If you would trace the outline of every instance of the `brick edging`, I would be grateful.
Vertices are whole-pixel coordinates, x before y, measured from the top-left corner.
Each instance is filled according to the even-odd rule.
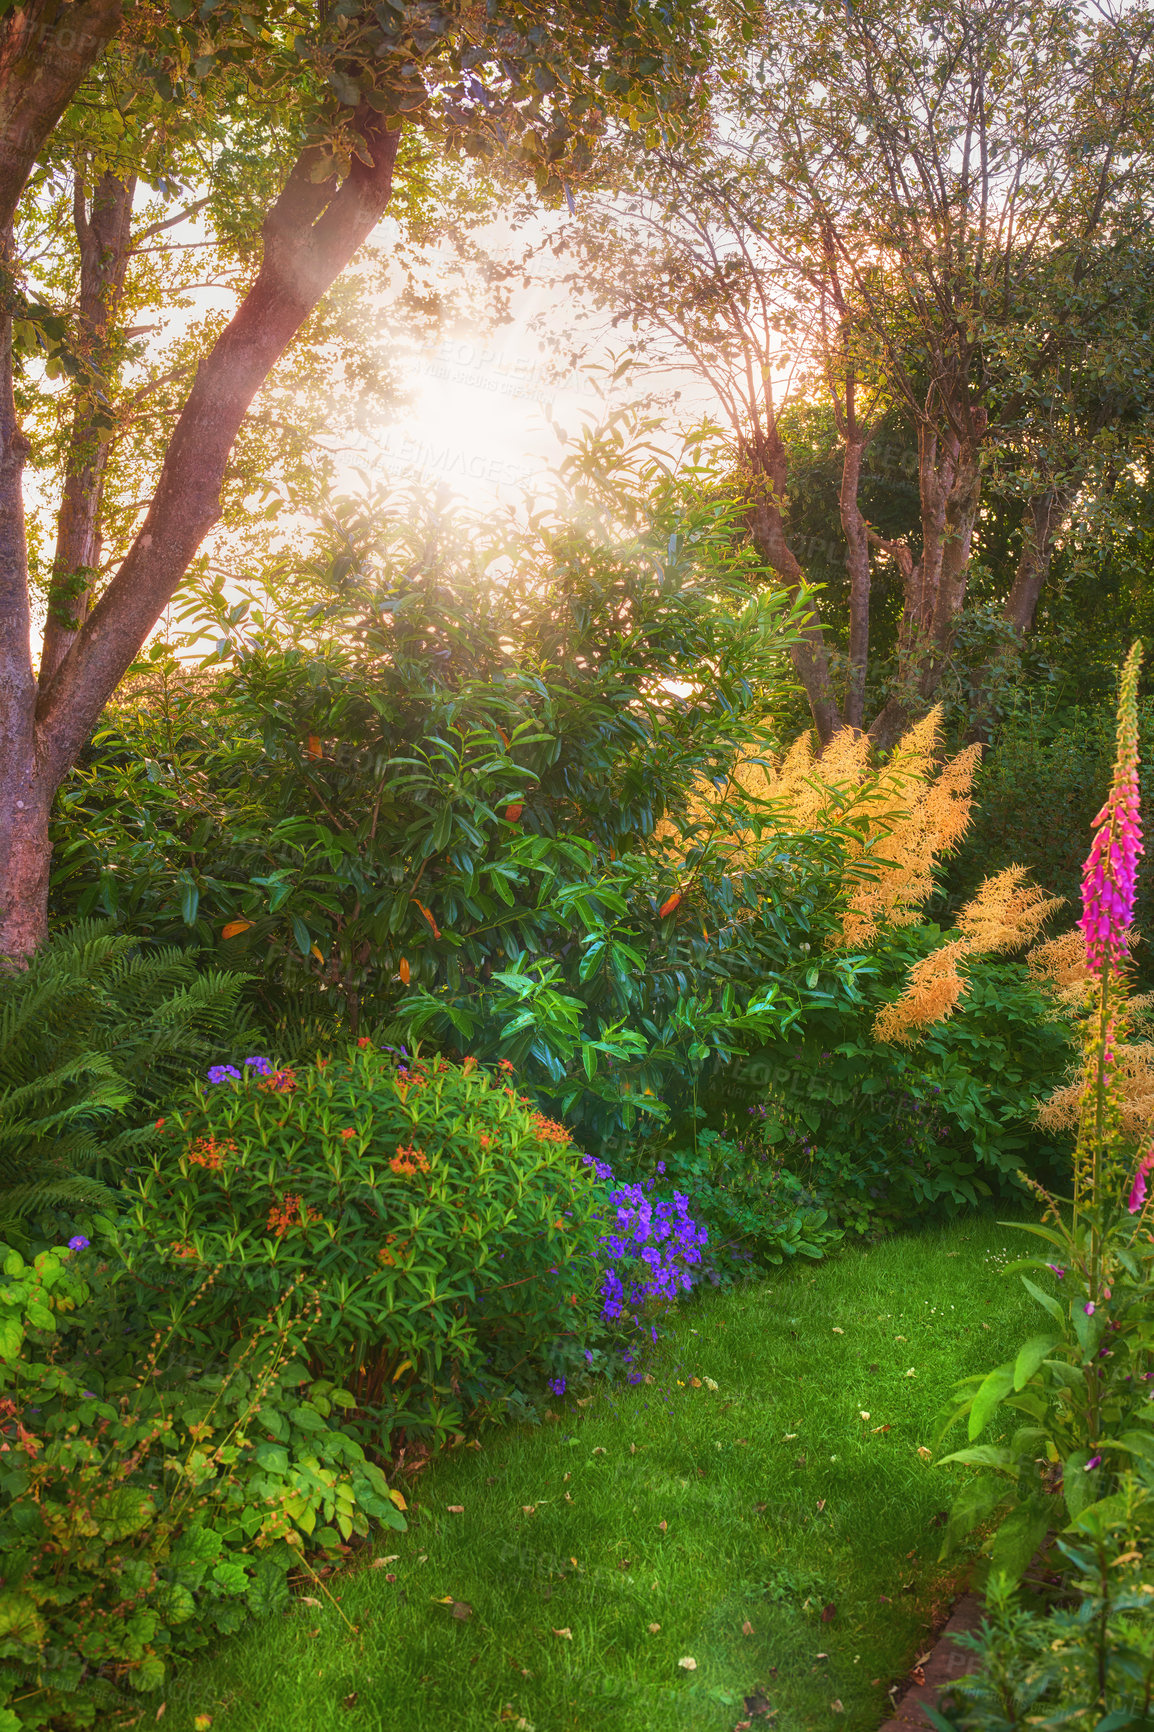
[[[924,1682],[911,1686],[898,1705],[894,1714],[879,1727],[879,1732],[928,1732],[931,1722],[921,1710],[924,1704],[936,1705],[939,1693],[958,1678],[974,1670],[978,1658],[973,1651],[956,1645],[952,1638],[958,1634],[975,1631],[980,1625],[984,1608],[981,1598],[973,1593],[966,1593],[955,1605],[951,1615],[923,1666]]]

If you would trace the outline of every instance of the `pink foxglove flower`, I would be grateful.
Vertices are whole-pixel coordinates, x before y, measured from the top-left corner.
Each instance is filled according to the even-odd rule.
[[[1154,1168],[1154,1149],[1142,1157],[1138,1164],[1129,1197],[1128,1209],[1131,1214],[1137,1214],[1142,1208],[1146,1200],[1148,1175]]]
[[[1080,925],[1085,938],[1087,967],[1092,974],[1116,971],[1126,959],[1128,936],[1133,914],[1137,863],[1142,852],[1138,768],[1137,684],[1140,653],[1137,645],[1131,650],[1123,670],[1119,708],[1116,758],[1113,783],[1105,805],[1094,820],[1095,836],[1084,867],[1082,886],[1083,913]]]

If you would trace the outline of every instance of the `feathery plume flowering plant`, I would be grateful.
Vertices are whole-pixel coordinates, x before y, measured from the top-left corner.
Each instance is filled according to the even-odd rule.
[[[991,1543],[995,1572],[1017,1581],[1047,1531],[1061,1524],[1054,1498],[1063,1498],[1070,1523],[1078,1525],[1089,1508],[1112,1496],[1136,1453],[1148,1452],[1154,1406],[1154,1198],[1147,1193],[1154,1147],[1135,1140],[1133,1119],[1124,1114],[1127,984],[1136,866],[1142,847],[1137,775],[1138,755],[1137,684],[1142,652],[1136,643],[1122,668],[1115,768],[1110,792],[1094,823],[1094,835],[1083,878],[1082,942],[1088,991],[1081,999],[1085,1044],[1078,1091],[1072,1198],[1061,1199],[1022,1175],[1045,1206],[1042,1221],[1026,1228],[1050,1248],[1016,1264],[1027,1288],[1048,1317],[1046,1330],[1027,1341],[1013,1360],[974,1380],[954,1419],[966,1418],[972,1445],[1006,1407],[1023,1415],[1008,1442],[987,1443],[943,1458],[992,1470],[969,1482],[955,1509],[946,1543],[1001,1509],[1007,1512]],[[1066,955],[1072,939],[1050,944]]]

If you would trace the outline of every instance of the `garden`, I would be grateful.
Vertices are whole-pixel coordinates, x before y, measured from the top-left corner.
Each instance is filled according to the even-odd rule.
[[[0,345],[0,1732],[303,1731],[881,1732],[895,1714],[941,1732],[1152,1732],[1154,1717],[1154,1027],[1151,963],[1150,451],[1154,25],[1148,9],[850,7],[404,4],[29,2],[0,9],[4,276]],[[496,448],[538,378],[551,445],[515,499],[482,470],[396,472],[382,430],[416,417],[423,377],[447,427],[460,405],[431,366],[447,333],[504,330],[541,347],[499,413],[494,349],[476,381],[478,441]],[[964,1596],[979,1603],[964,1676],[915,1710],[935,1644]]]

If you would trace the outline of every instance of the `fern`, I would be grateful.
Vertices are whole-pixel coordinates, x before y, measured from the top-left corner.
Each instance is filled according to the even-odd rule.
[[[198,972],[193,951],[149,947],[98,922],[85,922],[47,941],[24,972],[0,975],[0,1228],[50,1209],[87,1210],[109,1203],[121,1174],[149,1137],[148,1121],[189,1075],[232,1051],[244,1027],[239,1002],[242,977],[215,970]]]

